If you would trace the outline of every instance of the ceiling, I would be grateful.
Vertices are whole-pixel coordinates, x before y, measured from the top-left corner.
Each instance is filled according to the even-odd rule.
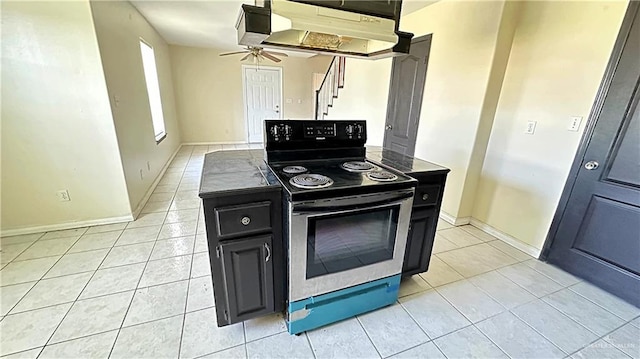
[[[151,24],[169,44],[186,46],[215,48],[227,51],[237,50],[241,48],[237,43],[237,37],[235,26],[242,3],[253,4],[254,0],[224,0],[202,1],[152,1],[138,0],[130,2]],[[420,9],[435,2],[431,0],[404,0],[402,14],[405,15]],[[288,53],[293,56],[309,57],[313,55],[299,52]]]

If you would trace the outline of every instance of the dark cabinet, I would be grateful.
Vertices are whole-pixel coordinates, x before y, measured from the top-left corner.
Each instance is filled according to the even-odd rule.
[[[371,1],[353,0],[291,0],[293,1],[303,3],[352,12],[395,20],[399,20],[402,1],[392,0],[375,0]]]
[[[425,272],[428,270],[431,255],[436,233],[436,229],[447,175],[446,172],[437,174],[423,173],[409,173],[409,175],[417,179],[419,182],[415,192],[408,236],[403,265],[402,276],[409,276]]]
[[[240,240],[220,243],[218,250],[220,254],[224,283],[222,287],[224,291],[228,309],[225,313],[228,320],[232,323],[246,320],[258,316],[274,312],[273,268],[271,264],[272,256],[272,239],[270,235],[265,235]]]
[[[280,189],[242,193],[224,193],[216,194],[204,199],[203,203],[215,301],[218,326],[224,326],[283,310],[285,298],[285,267],[282,228],[282,199]]]
[[[434,240],[438,217],[435,208],[419,209],[414,208],[411,218],[402,271],[403,275],[408,276],[424,272],[427,270]]]

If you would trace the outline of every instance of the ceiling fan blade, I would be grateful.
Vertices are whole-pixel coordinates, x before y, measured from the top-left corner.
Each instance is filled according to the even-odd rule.
[[[222,53],[218,55],[220,56],[226,56],[230,55],[241,54],[249,52],[248,50],[243,50],[245,51],[240,51],[234,52]]]
[[[261,55],[266,58],[277,63],[281,61],[281,60],[274,56],[273,56],[269,53],[263,51],[260,55]]]
[[[249,53],[243,57],[240,61],[243,61],[250,57],[252,54],[253,53]]]
[[[286,57],[288,57],[288,55],[284,53],[271,51],[270,50],[268,51],[263,50],[263,53],[268,53],[275,56]]]

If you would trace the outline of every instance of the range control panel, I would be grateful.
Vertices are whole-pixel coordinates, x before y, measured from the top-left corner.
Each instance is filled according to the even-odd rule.
[[[305,138],[326,137],[336,137],[336,123],[332,124],[328,124],[308,125],[303,126],[304,134]]]
[[[265,120],[265,143],[268,147],[271,144],[279,148],[286,148],[294,146],[298,148],[324,148],[346,146],[344,147],[363,146],[366,140],[366,121],[344,120],[337,121],[325,120]]]

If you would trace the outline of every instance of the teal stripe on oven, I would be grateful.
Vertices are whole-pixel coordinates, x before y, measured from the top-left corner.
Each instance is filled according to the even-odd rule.
[[[329,293],[289,303],[287,327],[290,334],[297,334],[364,313],[395,303],[397,299],[401,275],[396,275]]]

